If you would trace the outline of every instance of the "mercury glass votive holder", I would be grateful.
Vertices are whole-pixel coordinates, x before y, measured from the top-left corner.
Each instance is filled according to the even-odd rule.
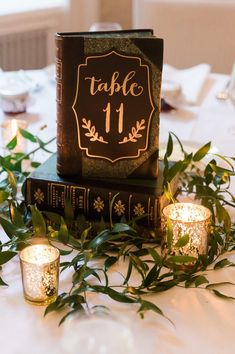
[[[190,203],[177,203],[166,206],[163,210],[163,228],[166,232],[167,227],[167,223],[169,219],[172,229],[172,244],[170,249],[167,249],[168,254],[176,256],[191,256],[196,258],[200,255],[207,254],[211,220],[211,213],[209,209],[201,205]],[[189,239],[188,243],[181,247],[177,247],[176,245],[179,239],[188,234]],[[167,234],[165,231],[165,244],[167,248],[166,235]]]
[[[24,297],[26,301],[32,304],[39,305],[46,305],[52,302],[57,298],[58,292],[60,256],[58,249],[50,245],[46,244],[37,244],[26,247],[20,253],[20,260]]]

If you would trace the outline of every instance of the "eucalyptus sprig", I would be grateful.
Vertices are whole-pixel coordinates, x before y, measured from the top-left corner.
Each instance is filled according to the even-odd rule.
[[[172,193],[171,186],[175,179],[178,183],[178,193],[192,196],[210,209],[212,213],[212,223],[208,255],[200,255],[197,259],[187,256],[173,256],[160,251],[159,237],[153,237],[148,241],[142,234],[135,221],[114,223],[111,218],[108,224],[101,220],[98,226],[80,214],[75,220],[73,209],[69,201],[65,201],[64,216],[46,211],[40,212],[36,206],[26,206],[22,197],[17,193],[19,184],[24,180],[29,172],[23,170],[22,160],[28,160],[40,149],[47,150],[47,146],[50,142],[43,142],[37,137],[26,131],[20,130],[21,135],[37,145],[29,154],[13,153],[17,141],[14,137],[7,147],[10,154],[0,157],[1,166],[0,173],[1,178],[0,189],[0,223],[8,238],[6,242],[0,244],[0,267],[10,261],[21,248],[29,244],[34,237],[44,237],[59,248],[62,257],[67,256],[61,263],[61,271],[69,270],[72,274],[72,282],[70,290],[59,295],[54,303],[50,304],[45,310],[45,314],[59,310],[62,314],[61,324],[71,314],[83,312],[88,313],[102,310],[106,310],[106,306],[90,305],[89,300],[89,293],[98,293],[108,297],[114,301],[125,303],[135,307],[140,316],[144,317],[145,312],[150,310],[160,315],[165,316],[164,312],[154,303],[147,300],[149,294],[157,294],[170,289],[176,286],[191,287],[211,292],[217,296],[227,299],[235,299],[222,293],[217,289],[228,282],[210,284],[206,274],[211,270],[215,271],[224,267],[233,267],[234,263],[227,258],[216,259],[224,253],[235,248],[235,226],[226,207],[234,208],[235,204],[235,198],[229,189],[231,179],[234,175],[234,158],[210,154],[211,143],[207,143],[195,152],[186,152],[178,137],[170,132],[166,152],[164,158],[164,180],[163,185],[165,197],[174,203],[179,196]],[[125,266],[125,270],[121,276],[121,280],[117,285],[112,282],[112,268],[121,261]],[[174,144],[179,144],[182,154],[182,159],[172,164],[171,157],[174,152]],[[183,235],[174,247],[183,247],[188,243],[189,239],[188,235]],[[168,227],[167,241],[169,248],[172,239],[170,223]],[[7,286],[5,279],[0,278],[0,285]],[[205,167],[201,169],[198,162],[203,162]],[[35,167],[39,164],[31,162],[31,166]],[[191,267],[183,267],[189,263]],[[154,230],[153,234],[159,231]]]

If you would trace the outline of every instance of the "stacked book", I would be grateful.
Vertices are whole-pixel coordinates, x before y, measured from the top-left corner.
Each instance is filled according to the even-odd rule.
[[[146,225],[155,227],[159,225],[160,209],[165,202],[162,189],[162,166],[158,162],[160,97],[163,54],[163,41],[154,36],[152,30],[70,33],[58,33],[56,37],[57,121],[57,154],[53,156],[36,170],[32,174],[27,180],[26,201],[32,204],[36,203],[39,209],[63,213],[66,198],[70,200],[76,215],[81,213],[92,219],[109,218],[111,209],[113,220],[120,221],[123,217],[127,220],[146,214],[141,222]]]

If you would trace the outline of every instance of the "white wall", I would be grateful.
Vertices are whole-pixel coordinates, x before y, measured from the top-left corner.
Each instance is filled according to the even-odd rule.
[[[88,31],[92,23],[99,22],[117,22],[125,29],[132,27],[132,0],[68,0],[69,5],[68,8],[68,15],[66,25],[66,30],[71,31]]]
[[[66,23],[66,30],[69,31],[88,31],[92,23],[99,21],[100,13],[100,0],[68,0],[69,5],[68,6],[68,15]]]
[[[201,62],[206,62],[212,65],[212,71],[230,73],[235,59],[235,0],[155,0],[134,0],[134,27],[148,27],[154,29],[156,35],[163,38],[165,48],[164,61],[175,66],[180,68],[192,66]]]
[[[100,21],[105,22],[115,22],[119,23],[122,27],[124,29],[130,29],[132,26],[132,0],[101,0],[100,3]]]

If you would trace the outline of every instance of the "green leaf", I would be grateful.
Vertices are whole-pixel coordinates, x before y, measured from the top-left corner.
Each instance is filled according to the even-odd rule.
[[[67,222],[72,223],[74,219],[74,214],[73,205],[72,207],[71,201],[66,198],[65,199],[65,205],[64,209],[65,219]]]
[[[117,262],[118,258],[113,256],[111,256],[107,258],[104,263],[104,268],[106,272],[111,266]]]
[[[38,168],[41,164],[42,163],[38,162],[33,161],[32,160],[31,165],[33,168]]]
[[[61,308],[62,307],[63,307],[62,301],[63,297],[67,294],[64,293],[60,295],[59,295],[55,301],[47,306],[45,310],[44,315],[45,316],[51,312],[55,311]]]
[[[222,293],[215,289],[212,289],[212,292],[217,296],[224,299],[235,300],[235,297],[228,296]]]
[[[115,224],[114,224],[112,229],[111,232],[114,233],[124,233],[128,231],[130,231],[136,233],[136,229],[135,231],[130,225],[123,223],[117,223]]]
[[[195,286],[197,287],[203,284],[208,283],[209,283],[209,282],[205,276],[201,275],[197,277],[195,281]]]
[[[9,193],[3,190],[0,190],[0,204],[7,200],[8,196],[9,198]]]
[[[90,233],[92,226],[89,227],[84,230],[83,231],[80,238],[81,239],[81,243],[82,247],[83,245]]]
[[[74,285],[75,285],[79,283],[83,280],[92,273],[89,271],[87,272],[88,268],[87,270],[87,266],[88,265],[84,264],[83,265],[79,267],[80,268],[76,270],[76,273],[75,271],[72,278],[73,284]]]
[[[197,258],[190,256],[171,256],[167,258],[167,262],[174,263],[189,263],[193,262],[197,260]]]
[[[61,256],[63,256],[71,254],[73,251],[73,249],[66,250],[58,248],[59,247],[55,247],[59,250]],[[69,263],[70,265],[70,262]]]
[[[112,236],[109,229],[106,229],[101,232],[93,239],[89,242],[88,247],[89,248],[93,249],[97,249],[99,247],[104,243],[108,241]]]
[[[83,306],[80,304],[78,304],[76,309],[74,309],[68,312],[67,313],[65,316],[63,316],[59,323],[59,326],[70,316],[75,313],[79,311],[80,315],[83,311],[84,312]]]
[[[11,171],[7,169],[6,169],[8,176],[8,181],[12,189],[13,194],[16,195],[17,191],[17,182],[15,177],[12,171]]]
[[[151,310],[157,313],[162,316],[164,316],[164,314],[162,310],[157,306],[155,304],[145,300],[142,300],[141,298],[140,303],[141,305],[139,309],[138,308],[138,313],[142,313],[148,310]]]
[[[8,286],[8,284],[4,282],[2,278],[0,276],[0,286]]]
[[[169,134],[168,139],[166,151],[166,156],[169,157],[170,157],[173,151],[173,142],[171,134]]]
[[[76,294],[72,294],[74,295],[70,295],[63,298],[62,301],[63,304],[72,304],[85,303],[85,300],[83,296]]]
[[[135,303],[136,301],[136,300],[122,293],[120,293],[115,290],[111,288],[100,285],[90,285],[90,290],[93,291],[103,293],[107,295],[114,300],[119,302],[126,303]]]
[[[208,142],[208,143],[201,147],[193,156],[193,161],[197,162],[198,161],[202,160],[206,155],[209,151],[211,147],[211,142]]]
[[[216,200],[215,203],[218,221],[221,222],[219,223],[223,222],[226,229],[229,230],[231,227],[231,218],[228,212],[225,207],[221,205],[220,201]]]
[[[171,250],[173,241],[173,233],[172,224],[170,218],[168,218],[167,221],[167,230],[166,228],[167,243],[168,249]]]
[[[234,167],[232,163],[230,162],[228,157],[221,155],[217,153],[213,153],[213,156],[219,157],[220,159],[224,161],[230,166],[233,171],[234,169]]]
[[[21,128],[19,128],[19,131],[22,136],[26,139],[34,143],[38,142],[37,141],[37,138],[32,134],[29,132]]]
[[[127,285],[130,278],[132,271],[133,266],[132,263],[131,259],[130,259],[128,267],[127,274],[126,276],[123,284],[125,285],[126,283]]]
[[[185,282],[185,288],[189,288],[194,282],[195,284],[195,280],[198,278],[196,277],[198,276],[194,275],[189,274],[187,277],[187,278]]]
[[[235,283],[230,282],[226,281],[223,282],[213,283],[208,284],[206,287],[207,289],[211,289],[217,287],[228,285],[235,285]]]
[[[138,313],[140,314],[141,318],[144,318],[144,313],[147,311],[151,310],[167,319],[174,327],[174,324],[169,318],[165,316],[162,310],[157,306],[155,304],[145,300],[140,299],[139,303],[141,304],[140,309],[139,307]]]
[[[23,219],[23,216],[22,215],[16,207],[12,204],[11,203],[10,210],[10,214],[12,222],[16,227],[20,228],[24,228],[25,226]]]
[[[43,211],[43,213],[50,221],[53,225],[57,225],[59,226],[61,222],[61,217],[60,215],[53,212],[49,212]]]
[[[157,265],[161,266],[162,264],[162,259],[160,255],[158,253],[154,248],[148,248],[148,251],[151,255]]]
[[[148,265],[133,253],[130,253],[129,255],[130,257],[134,263],[135,264],[141,269],[144,271],[144,272],[148,270]]]
[[[0,217],[0,223],[8,237],[9,237],[11,240],[13,236],[16,235],[16,234],[18,230],[19,229],[8,220],[2,217]]]
[[[17,146],[17,136],[18,135],[14,136],[10,142],[8,142],[8,144],[6,146],[7,149],[12,150]]]
[[[184,161],[177,161],[173,166],[169,168],[167,175],[167,180],[170,181],[179,173],[185,168],[186,168],[185,163]]]
[[[146,277],[143,281],[143,286],[146,287],[150,286],[153,282],[157,280],[161,267],[160,269],[156,263],[148,273]]]
[[[152,292],[158,293],[161,292],[166,291],[177,285],[182,281],[177,279],[171,279],[173,280],[164,281],[160,281],[158,282],[156,286],[151,287],[150,290]],[[159,278],[157,279],[159,280]]]
[[[171,131],[170,134],[174,136],[180,146],[182,153],[186,156],[187,155],[180,140],[176,134]]]
[[[34,231],[34,235],[40,237],[45,237],[46,235],[46,224],[43,217],[41,213],[36,206],[37,205],[31,205],[30,208],[31,208],[32,218],[32,222]]]
[[[214,265],[214,269],[217,270],[215,269],[220,269],[225,267],[232,266],[230,265],[234,266],[234,263],[230,262],[226,257],[225,259],[223,259],[218,262]]]
[[[185,234],[185,235],[178,239],[179,240],[175,243],[174,247],[181,248],[179,247],[183,247],[188,244],[189,240],[189,234]]]
[[[6,263],[16,255],[17,255],[17,252],[9,251],[3,251],[1,252],[0,253],[0,265],[2,265]]]
[[[63,218],[64,217],[61,217],[61,221],[60,228],[58,232],[58,237],[59,241],[60,241],[65,244],[67,243],[69,239],[69,235],[67,226]]]
[[[235,172],[232,170],[228,170],[230,169],[223,168],[212,163],[209,164],[213,171],[216,172],[217,175],[222,177],[225,173],[226,174],[233,176],[235,175]]]

